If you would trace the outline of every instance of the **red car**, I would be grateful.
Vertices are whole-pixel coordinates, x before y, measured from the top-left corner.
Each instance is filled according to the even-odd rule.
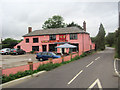
[[[24,54],[27,53],[23,50],[21,49],[11,49],[11,50],[10,54],[14,55],[12,54],[16,55],[20,54]]]

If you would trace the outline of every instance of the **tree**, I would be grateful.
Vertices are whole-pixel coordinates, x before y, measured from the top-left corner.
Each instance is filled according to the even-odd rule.
[[[2,41],[2,48],[12,48],[19,43],[18,42],[18,41],[11,38],[8,38]]]
[[[72,22],[68,24],[67,23],[67,27],[71,27],[75,26],[81,29],[83,29],[81,26],[73,22]]]
[[[106,35],[105,30],[102,24],[100,24],[99,31],[96,37],[96,49],[99,50],[104,50],[105,48],[105,33]]]
[[[22,39],[16,41],[19,43],[24,40]]]
[[[95,43],[96,37],[91,37],[91,41]]]
[[[106,41],[106,45],[107,43],[110,47],[114,45],[115,43],[115,33],[108,33],[108,34],[105,39]]]
[[[119,58],[120,58],[120,28],[117,28],[119,29],[115,32],[116,42],[116,57]]]
[[[44,29],[57,28],[61,28],[65,27],[65,23],[62,21],[64,21],[63,17],[62,17],[58,15],[54,15],[54,16],[51,17],[53,18],[50,18],[44,22],[43,26],[41,27]]]

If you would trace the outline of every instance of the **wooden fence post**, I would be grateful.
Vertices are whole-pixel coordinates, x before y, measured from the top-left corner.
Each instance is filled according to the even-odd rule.
[[[28,60],[29,70],[32,70],[33,72],[33,61],[30,59]]]
[[[72,53],[70,53],[71,59],[72,61]]]
[[[64,62],[64,56],[62,54],[61,59],[62,57],[62,62]]]
[[[52,58],[47,59],[51,62],[49,63],[54,63],[52,62]]]

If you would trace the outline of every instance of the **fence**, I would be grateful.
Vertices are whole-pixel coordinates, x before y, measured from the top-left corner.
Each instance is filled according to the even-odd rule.
[[[13,74],[18,73],[16,72],[22,71],[29,70],[29,65],[24,65],[15,67],[12,68],[2,69],[2,74],[6,75]],[[33,70],[36,70],[39,66],[40,65],[50,63],[50,61],[48,60],[46,61],[35,63],[33,65]],[[52,59],[52,63],[54,64],[57,63],[61,63],[62,62],[62,58],[55,58],[57,59]],[[67,61],[71,60],[71,55],[63,57],[64,62],[65,61]],[[72,55],[72,59],[73,58],[79,54],[77,54],[76,53]]]

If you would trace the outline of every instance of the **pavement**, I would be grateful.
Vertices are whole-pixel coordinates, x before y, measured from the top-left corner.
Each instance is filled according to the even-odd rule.
[[[106,48],[106,50],[99,52],[96,53],[83,58],[64,65],[52,70],[39,75],[39,76],[28,79],[18,83],[13,84],[9,86],[4,87],[7,88],[119,88],[120,90],[120,78],[114,76],[114,59],[113,61],[114,53],[114,49],[110,48]]]
[[[24,54],[22,55],[0,55],[1,59],[0,57],[0,67],[1,65],[3,70],[4,69],[14,67],[28,64],[28,60],[31,58],[33,61],[33,63],[40,62],[35,58],[35,54]]]

